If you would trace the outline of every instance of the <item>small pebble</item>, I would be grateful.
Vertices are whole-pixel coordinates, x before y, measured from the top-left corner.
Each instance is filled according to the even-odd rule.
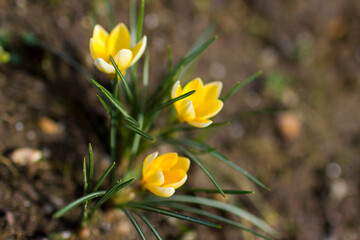
[[[285,113],[280,113],[277,117],[276,121],[276,125],[280,133],[285,139],[290,140],[294,140],[299,136],[301,129],[301,124],[299,119],[297,115],[293,113],[289,112],[283,112]]]
[[[22,131],[24,128],[24,124],[21,122],[17,122],[15,125],[15,129],[18,131]]]
[[[220,63],[216,62],[217,63],[212,63],[210,67],[210,73],[213,78],[218,79],[223,79],[221,78],[225,77],[226,73],[226,69],[224,65]]]
[[[23,166],[32,164],[38,161],[42,158],[42,153],[40,150],[28,148],[19,148],[12,152],[11,156],[10,154],[10,159],[16,164]]]
[[[326,175],[331,179],[335,179],[339,177],[340,177],[342,170],[341,168],[337,163],[333,162],[328,164],[327,163],[326,170]]]
[[[57,123],[53,120],[47,117],[41,117],[39,120],[39,125],[41,130],[45,133],[50,135],[54,135],[59,133],[61,129],[61,128],[58,123]]]
[[[28,131],[26,134],[26,138],[29,140],[34,140],[36,137],[36,133],[32,130]]]

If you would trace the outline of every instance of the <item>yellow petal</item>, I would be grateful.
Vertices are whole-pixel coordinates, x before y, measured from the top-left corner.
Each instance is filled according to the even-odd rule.
[[[174,166],[178,160],[178,156],[177,153],[168,153],[159,156],[152,161],[149,166],[148,170],[159,169],[160,169],[164,172],[170,170],[172,166]]]
[[[151,162],[157,157],[158,153],[159,152],[155,152],[153,153],[152,153],[147,156],[146,157],[143,163],[142,173],[144,177],[148,169]]]
[[[189,121],[188,123],[193,126],[199,128],[204,128],[212,124],[212,121],[210,120],[196,120],[194,121]]]
[[[180,121],[187,121],[191,120],[195,118],[195,111],[192,102],[189,100],[186,99],[178,101],[179,103],[178,102],[179,109],[177,109],[178,113],[178,117],[180,118]]]
[[[190,166],[190,161],[189,159],[185,157],[180,157],[179,155],[177,163],[171,168],[174,169],[180,169],[186,172],[187,172]]]
[[[101,58],[97,58],[94,63],[97,68],[102,72],[109,74],[114,74],[115,72],[115,68],[111,65],[106,62]]]
[[[182,89],[181,91],[180,81],[176,81],[176,82],[173,87],[172,90],[171,97],[174,98],[179,97],[177,96],[181,95]]]
[[[175,169],[165,174],[165,182],[163,186],[164,187],[172,187],[176,189],[180,187],[185,183],[187,179],[187,175],[186,172],[180,169]]]
[[[130,35],[128,30],[125,24],[121,23],[119,23],[111,32],[108,38],[107,46],[108,54],[109,55],[114,56],[122,49],[130,49]]]
[[[147,185],[146,187],[149,191],[158,196],[163,197],[168,197],[172,196],[175,192],[175,189],[172,187],[160,187],[152,185]]]
[[[118,66],[122,73],[123,75],[125,72],[125,71],[129,66],[132,58],[132,54],[131,50],[127,49],[122,49],[115,55],[114,60],[115,62]]]
[[[103,44],[105,46],[107,43],[108,38],[109,34],[108,33],[101,25],[97,24],[96,24],[94,28],[92,37]]]
[[[131,50],[133,54],[133,58],[131,62],[130,66],[132,65],[139,60],[139,59],[143,54],[146,48],[147,42],[147,38],[148,37],[144,36],[141,41],[138,42]]]
[[[105,60],[106,61],[109,57],[107,54],[106,49],[103,43],[93,38],[91,38],[89,42],[89,44],[90,52],[94,60],[98,58],[101,58]]]
[[[222,88],[223,84],[221,83],[223,82],[217,81],[209,83],[205,85],[202,91],[203,96],[202,97],[204,101],[212,100],[217,99],[219,98]]]
[[[164,175],[161,170],[157,169],[153,170],[149,170],[151,171],[147,172],[143,179],[144,183],[148,185],[152,185],[161,186],[165,181]]]
[[[214,116],[221,110],[223,106],[223,102],[220,100],[216,100],[214,101],[210,101],[206,102],[206,101],[196,109],[196,119],[203,120],[205,120]]]
[[[193,90],[199,91],[197,90],[199,90],[203,87],[203,83],[201,79],[199,78],[197,78],[193,80],[188,83],[184,88],[182,92],[185,93],[189,92]],[[193,94],[194,95],[197,93]]]

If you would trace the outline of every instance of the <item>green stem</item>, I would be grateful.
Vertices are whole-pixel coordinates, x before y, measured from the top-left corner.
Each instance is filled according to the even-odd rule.
[[[111,159],[112,163],[116,163],[116,145],[117,139],[116,135],[117,129],[116,123],[117,119],[117,111],[115,107],[113,105],[111,108],[110,133],[110,151]],[[112,87],[112,95],[116,100],[118,97],[117,84],[118,86],[117,76],[115,75]],[[116,168],[113,168],[111,172],[111,179],[112,183],[116,182]]]

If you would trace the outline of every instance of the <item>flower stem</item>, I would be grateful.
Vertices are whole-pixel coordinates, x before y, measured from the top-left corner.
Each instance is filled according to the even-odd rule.
[[[116,137],[117,127],[116,123],[117,119],[117,111],[115,107],[113,105],[111,109],[110,129],[110,149],[111,161],[114,163],[116,163],[116,145],[117,135]],[[112,96],[116,99],[118,98],[118,94],[117,87],[118,84],[117,75],[115,75],[112,87]],[[116,168],[113,168],[111,172],[111,180],[113,184],[116,180]]]

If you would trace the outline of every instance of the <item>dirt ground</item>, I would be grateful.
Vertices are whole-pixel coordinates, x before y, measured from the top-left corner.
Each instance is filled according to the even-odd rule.
[[[272,1],[249,0],[245,1],[230,0],[160,1],[148,0],[146,7],[144,32],[148,37],[148,48],[150,52],[150,83],[159,80],[166,70],[167,45],[171,45],[175,63],[181,58],[204,29],[210,24],[216,24],[215,34],[220,37],[203,55],[196,68],[193,77],[199,76],[206,82],[221,80],[224,84],[223,92],[227,92],[235,84],[259,70],[264,74],[227,102],[217,121],[232,119],[233,123],[212,135],[210,143],[270,187],[271,192],[256,188],[243,177],[221,176],[232,188],[253,189],[257,192],[251,196],[235,198],[253,213],[263,218],[281,233],[277,239],[340,239],[353,240],[360,239],[360,107],[360,2],[356,0]],[[73,58],[99,79],[105,79],[95,68],[88,49],[88,40],[92,33],[92,19],[107,27],[105,4],[101,1],[50,0],[46,1],[24,0],[1,0],[0,5],[0,43],[11,55],[11,61],[0,66],[0,239],[75,239],[87,233],[77,232],[80,209],[75,210],[58,220],[52,219],[52,213],[82,194],[82,160],[87,151],[87,144],[91,142],[95,151],[95,158],[100,166],[107,165],[108,140],[105,113],[96,98],[96,91],[81,74],[45,48],[29,44],[10,33],[28,36],[30,32],[52,48]],[[183,231],[185,224],[151,215],[166,239],[255,239],[231,227],[216,230],[190,225]],[[92,239],[138,239],[130,224],[119,212],[105,211],[99,218],[92,235]],[[10,160],[14,150],[26,147],[42,150],[44,160],[29,166],[19,166]],[[115,1],[116,21],[128,23],[129,4],[125,1]],[[188,184],[196,186],[204,176],[194,168]]]

